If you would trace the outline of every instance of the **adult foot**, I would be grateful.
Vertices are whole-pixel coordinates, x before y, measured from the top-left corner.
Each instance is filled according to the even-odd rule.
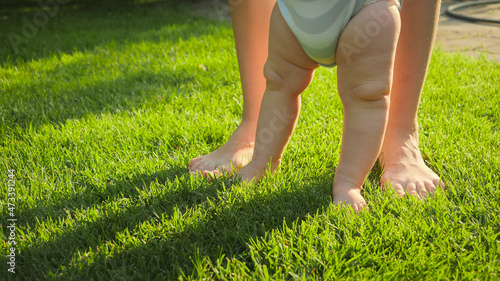
[[[426,165],[421,155],[418,145],[418,137],[413,136],[399,142],[385,143],[379,158],[379,162],[383,171],[380,181],[381,185],[394,189],[399,196],[404,196],[405,193],[418,198],[425,198],[430,195],[434,194],[437,188],[445,189],[445,184],[441,181],[439,176]]]
[[[353,211],[357,213],[367,208],[367,203],[361,194],[361,187],[347,181],[343,181],[339,180],[337,175],[333,184],[332,193],[333,203],[338,206],[344,205],[345,206],[350,206],[353,210]]]
[[[263,162],[251,161],[244,167],[236,173],[236,178],[243,182],[250,183],[257,183],[265,176],[267,171],[273,173],[280,165],[280,160],[277,160],[270,163],[265,161]]]
[[[190,173],[202,175],[206,177],[210,175],[218,175],[222,172],[232,173],[237,171],[247,164],[252,158],[254,147],[255,129],[250,128],[240,125],[233,133],[226,143],[218,149],[206,155],[191,159],[188,166]]]

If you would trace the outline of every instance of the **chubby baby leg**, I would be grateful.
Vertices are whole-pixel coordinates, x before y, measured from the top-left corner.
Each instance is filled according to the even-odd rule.
[[[356,212],[366,206],[366,202],[360,194],[361,189],[366,177],[378,156],[382,145],[388,117],[389,103],[396,46],[399,34],[400,26],[399,13],[393,1],[382,0],[364,8],[353,17],[344,30],[339,40],[336,57],[338,66],[337,72],[339,93],[344,107],[344,120],[341,152],[332,190],[333,201],[338,204],[343,203],[350,205]]]
[[[319,65],[308,57],[295,37],[288,27],[276,4],[271,17],[270,40],[269,44],[268,59],[264,68],[264,75],[266,79],[266,87],[261,106],[257,126],[254,153],[251,161],[236,174],[244,181],[248,182],[252,181],[256,182],[264,176],[267,169],[272,172],[279,166],[283,152],[294,130],[300,109],[300,95],[308,86],[313,76],[314,70]]]

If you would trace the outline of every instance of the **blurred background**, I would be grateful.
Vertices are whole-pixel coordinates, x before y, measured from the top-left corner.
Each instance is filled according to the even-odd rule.
[[[451,16],[446,13],[447,9],[454,6],[466,3],[470,4],[482,2],[490,2],[490,4],[473,5],[453,10],[455,14],[495,21],[500,22],[500,1],[466,1],[444,0],[442,2],[440,22],[438,27],[437,44],[446,51],[455,52],[460,52],[467,55],[475,57],[487,54],[489,59],[500,63],[500,24],[496,23],[464,20]]]
[[[440,21],[436,41],[436,47],[441,48],[446,51],[451,52],[459,52],[466,55],[476,57],[487,55],[490,60],[500,62],[500,22],[500,1],[454,0],[442,0]],[[230,20],[229,6],[226,0],[191,0],[191,5],[194,7],[193,12],[200,15],[207,16],[221,20]],[[496,21],[497,23],[461,19],[450,15],[446,11],[451,7],[455,14],[473,18],[478,18]],[[462,4],[470,4],[466,7],[453,9],[454,6]]]
[[[476,57],[487,54],[489,59],[500,63],[500,17],[500,1],[473,1],[442,0],[441,15],[437,38],[437,46],[446,51],[453,52],[459,52],[467,55]],[[14,11],[24,10],[28,12],[33,9],[39,9],[41,3],[49,5],[57,1],[60,4],[76,6],[83,8],[93,8],[130,5],[168,5],[174,7],[185,7],[184,11],[202,16],[209,17],[219,20],[226,21],[230,20],[229,0],[223,0],[103,0],[0,0],[0,23]],[[480,2],[489,2],[489,4],[476,5],[454,9],[453,13],[467,17],[480,18],[495,21],[497,23],[490,23],[478,21],[470,21],[454,17],[446,13],[447,9],[454,5],[468,3],[477,3]]]

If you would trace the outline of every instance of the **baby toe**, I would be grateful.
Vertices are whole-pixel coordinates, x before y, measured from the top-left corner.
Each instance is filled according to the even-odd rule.
[[[195,170],[189,170],[189,174],[200,177],[203,177],[203,175],[201,171]]]
[[[221,174],[221,171],[218,169],[212,169],[214,170],[207,171],[207,175],[208,173],[212,178],[218,176],[222,175]]]
[[[366,203],[361,203],[360,206],[361,210],[366,211],[364,210],[369,210],[368,204]]]
[[[355,214],[356,213],[357,213],[361,210],[359,206],[357,205],[359,204],[353,203],[355,204],[351,204],[351,207]]]
[[[208,171],[204,170],[206,171],[198,171],[197,175],[199,175],[205,179],[209,180],[209,181],[213,179],[217,176],[217,170],[212,170]]]

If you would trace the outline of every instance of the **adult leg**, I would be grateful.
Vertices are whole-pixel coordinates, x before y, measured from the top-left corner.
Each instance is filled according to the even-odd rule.
[[[360,193],[363,184],[370,170],[378,157],[382,145],[389,112],[389,99],[391,88],[395,53],[400,27],[399,12],[392,1],[379,1],[364,8],[349,22],[340,37],[336,56],[338,65],[337,73],[339,94],[344,106],[344,119],[341,152],[332,190],[334,203],[345,203],[349,205],[357,212],[367,204]]]
[[[419,147],[419,141],[417,117],[417,111],[435,36],[438,22],[440,0],[405,0],[401,12],[401,33],[397,48],[394,72],[389,119],[381,154],[379,158],[383,173],[380,181],[382,185],[388,184],[401,196],[407,193],[416,197],[420,196],[425,197],[428,193],[432,194],[438,186],[445,187],[435,173],[424,164]]]
[[[265,88],[265,79],[263,75],[263,69],[267,57],[270,16],[276,0],[230,0],[231,14],[242,87],[243,99],[243,105],[242,122],[223,146],[209,154],[192,159],[189,164],[190,172],[204,175],[218,173],[219,170],[231,171],[236,170],[247,164],[253,153],[255,134],[261,101]]]

